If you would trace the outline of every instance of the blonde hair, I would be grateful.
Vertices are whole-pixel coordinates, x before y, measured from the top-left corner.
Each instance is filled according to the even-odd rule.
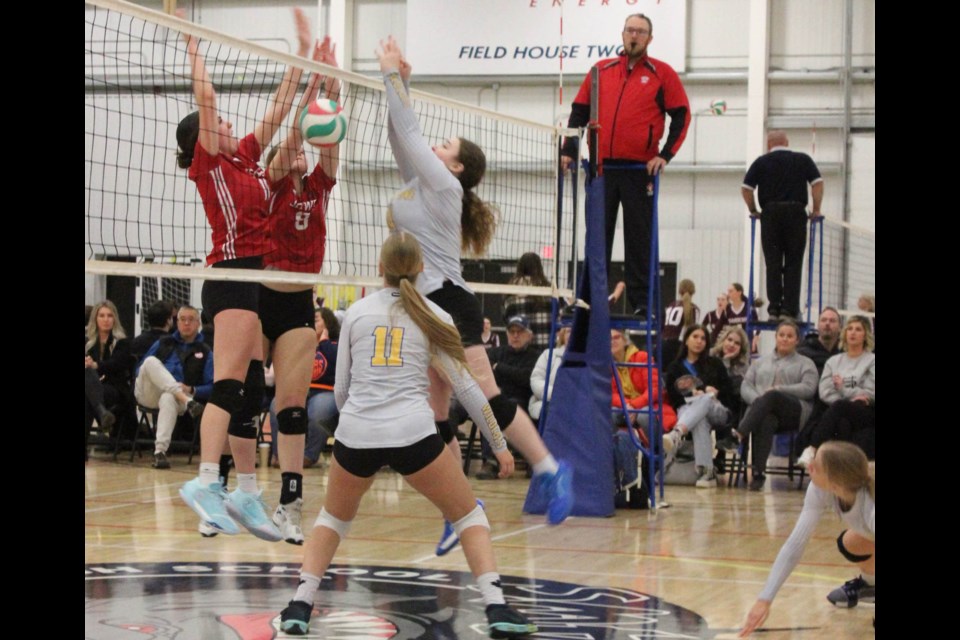
[[[871,497],[875,500],[875,463],[869,462],[865,454],[861,448],[849,442],[837,441],[828,441],[818,448],[817,457],[820,467],[830,482],[839,485],[848,491],[855,493],[861,489],[867,488]]]
[[[466,368],[466,359],[460,336],[456,328],[443,321],[431,310],[415,287],[416,280],[422,268],[422,253],[419,242],[413,235],[404,232],[389,235],[381,249],[380,259],[385,284],[399,288],[400,296],[398,303],[429,340],[431,352],[435,354],[444,353]]]
[[[749,361],[749,340],[744,330],[738,325],[728,325],[719,332],[714,345],[710,351],[710,355],[723,359],[723,342],[730,333],[736,333],[740,339],[740,350],[737,356],[733,360],[734,363],[740,365],[747,365]]]
[[[846,336],[848,327],[853,323],[858,323],[864,329],[864,350],[871,353],[874,349],[875,343],[870,321],[862,316],[856,315],[849,318],[844,325],[840,335],[839,347],[842,352],[847,350]]]
[[[108,300],[104,300],[94,306],[87,324],[86,331],[87,340],[85,344],[85,351],[88,351],[99,342],[99,331],[97,323],[97,316],[100,310],[105,307],[109,309],[114,317],[114,325],[111,333],[115,341],[126,338],[126,334],[120,321],[118,310],[114,304]]]

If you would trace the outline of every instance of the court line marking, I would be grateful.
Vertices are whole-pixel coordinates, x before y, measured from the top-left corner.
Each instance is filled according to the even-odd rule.
[[[491,537],[491,541],[495,542],[520,534],[541,529],[547,526],[546,524],[540,524],[505,533]],[[430,560],[435,560],[440,557],[435,554],[422,557],[409,561],[414,564],[422,564]],[[462,547],[458,544],[456,548],[450,551],[462,552]]]
[[[176,486],[180,486],[184,483],[179,481],[171,483],[159,485],[152,485],[148,487],[144,487],[100,493],[90,494],[85,495],[85,500],[93,499],[108,496],[139,492],[158,489],[156,488],[167,488]]]

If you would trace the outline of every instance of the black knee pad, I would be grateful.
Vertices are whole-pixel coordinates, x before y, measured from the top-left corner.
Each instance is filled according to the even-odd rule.
[[[244,384],[244,400],[243,411],[245,415],[252,417],[258,416],[262,411],[265,392],[265,379],[263,363],[261,360],[252,360],[249,365],[247,374]]]
[[[840,552],[848,561],[857,564],[865,561],[872,557],[872,554],[861,555],[850,552],[843,544],[843,538],[847,531],[846,529],[837,537],[837,545]]]
[[[512,400],[503,396],[502,394],[498,394],[488,401],[499,426],[501,431],[505,431],[508,426],[513,422],[518,409],[517,404]]]
[[[242,409],[244,402],[244,394],[243,390],[244,386],[241,381],[232,379],[227,379],[214,382],[209,402],[227,412],[232,416],[237,413]]]
[[[445,420],[441,421],[434,421],[440,436],[445,444],[449,444],[455,437],[455,432],[449,420]]]
[[[308,423],[306,410],[302,407],[290,407],[280,411],[277,415],[277,429],[280,434],[289,435],[303,435],[307,433],[307,427]]]

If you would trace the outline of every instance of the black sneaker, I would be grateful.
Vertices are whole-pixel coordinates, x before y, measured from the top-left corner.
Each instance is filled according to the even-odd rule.
[[[186,412],[190,414],[195,420],[201,417],[204,410],[204,405],[200,402],[193,400],[189,400],[186,407]]]
[[[291,600],[288,605],[281,613],[281,622],[280,629],[289,635],[306,635],[309,630],[309,622],[313,609],[312,605],[301,601]]]
[[[765,483],[765,475],[759,474],[754,474],[749,485],[749,490],[751,491],[758,492],[762,490]]]
[[[861,576],[848,581],[827,595],[827,599],[833,604],[838,607],[851,608],[855,607],[861,602],[875,604],[875,586],[868,585]]]
[[[151,466],[156,469],[170,469],[171,466],[164,452],[156,452],[154,455],[154,460]]]
[[[98,420],[103,433],[109,435],[111,432],[116,422],[116,416],[110,411],[104,408],[100,413]]]
[[[538,631],[538,627],[529,621],[521,614],[505,604],[492,604],[486,607],[486,613],[488,622],[489,634],[490,638],[512,638],[523,637]]]
[[[642,318],[647,319],[649,315],[647,307],[643,305],[638,305],[634,310],[633,315]]]

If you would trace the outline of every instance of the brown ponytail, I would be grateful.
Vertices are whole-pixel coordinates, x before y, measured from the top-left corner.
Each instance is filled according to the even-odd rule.
[[[497,212],[495,208],[481,200],[473,190],[484,177],[486,166],[485,155],[480,147],[467,139],[459,138],[460,146],[458,161],[465,167],[458,177],[464,192],[462,203],[461,225],[462,229],[462,250],[476,256],[483,255],[492,240],[497,223]]]
[[[413,235],[403,232],[389,235],[382,247],[380,258],[385,283],[400,290],[399,304],[426,336],[430,342],[430,349],[433,354],[445,353],[466,368],[466,359],[460,336],[456,328],[444,322],[431,310],[415,287],[415,282],[422,268],[422,255],[419,243]]]
[[[689,279],[683,279],[679,284],[678,289],[683,305],[683,326],[686,327],[694,324],[695,319],[692,301],[692,296],[695,292],[695,285],[693,281]]]

